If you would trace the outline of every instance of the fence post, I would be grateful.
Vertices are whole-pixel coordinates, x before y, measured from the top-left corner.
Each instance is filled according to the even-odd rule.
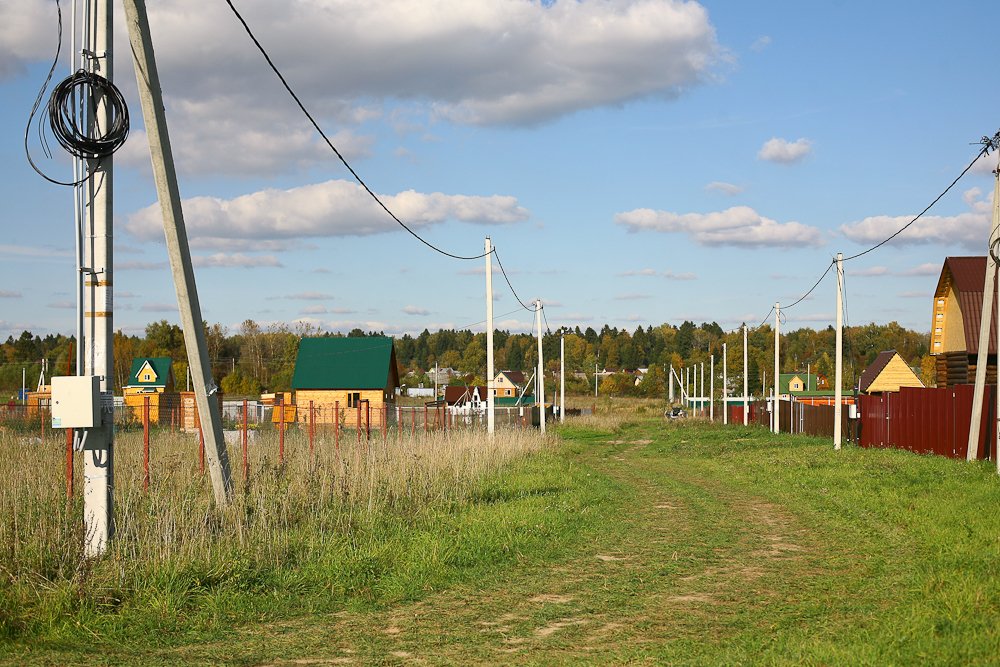
[[[148,490],[149,482],[149,418],[150,396],[144,396],[143,415],[143,429],[144,451],[144,483],[143,488]]]
[[[309,445],[310,459],[312,459],[314,450],[314,403],[311,399],[309,402],[308,428],[309,434]]]
[[[73,443],[74,429],[67,429],[66,433],[67,435],[67,466],[66,470],[67,490],[67,501],[72,500],[74,489],[73,464]]]
[[[285,426],[285,405],[283,397],[279,404],[279,424],[280,422],[279,431],[279,462],[283,467],[284,461],[284,448]]]
[[[415,415],[416,413],[415,408],[411,408],[411,437],[415,437]]]
[[[401,444],[402,440],[402,427],[401,406],[397,405],[396,407],[397,413],[397,432],[398,440]]]
[[[335,401],[334,427],[335,431],[335,456],[339,462],[339,442],[340,422],[339,401]]]
[[[424,411],[424,431],[425,435],[427,434],[428,430],[428,407],[425,402]]]
[[[371,422],[370,417],[370,402],[366,402],[365,406],[366,420],[366,439],[368,440],[372,439],[370,437]]]
[[[360,423],[361,415],[361,405],[360,400],[356,403],[356,419],[357,441],[360,446],[361,440],[361,427]]]
[[[247,399],[243,399],[243,406],[242,437],[243,476],[244,481],[248,481],[248,458],[247,435],[248,407]]]

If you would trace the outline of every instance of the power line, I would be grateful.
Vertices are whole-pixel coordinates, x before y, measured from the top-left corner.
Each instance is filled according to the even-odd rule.
[[[273,62],[266,51],[254,35],[247,23],[235,7],[232,0],[225,0],[271,68],[304,114],[329,147],[336,155],[358,182],[383,210],[398,224],[421,243],[441,254],[455,259],[466,260],[474,260],[487,256],[486,252],[473,256],[459,256],[440,249],[422,238],[405,224],[380,200],[355,171],[333,144],[290,86]]]
[[[985,136],[978,143],[984,146],[977,155],[950,185],[923,210],[908,223],[887,238],[870,248],[862,252],[846,258],[842,261],[848,261],[862,256],[876,249],[890,241],[904,231],[921,217],[932,207],[969,171],[979,158],[984,155],[988,155],[991,149],[997,149],[1000,144],[1000,130],[992,138]]]
[[[828,266],[826,270],[811,288],[797,300],[791,304],[783,307],[782,309],[785,310],[795,306],[807,298],[823,280],[835,263],[834,259]]]
[[[496,247],[493,247],[492,250],[497,260],[498,265],[506,282],[511,290],[516,299],[521,306],[521,307],[530,312],[535,312],[536,308],[529,307],[519,298],[502,266]]]

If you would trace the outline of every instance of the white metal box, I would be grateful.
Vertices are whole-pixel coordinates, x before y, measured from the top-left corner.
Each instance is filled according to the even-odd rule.
[[[51,402],[52,428],[92,428],[101,426],[101,396],[99,376],[58,376],[51,378]]]

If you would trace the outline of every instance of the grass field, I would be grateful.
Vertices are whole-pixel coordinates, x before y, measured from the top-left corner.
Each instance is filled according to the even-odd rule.
[[[401,457],[400,471],[365,486],[361,475],[346,498],[338,489],[334,464],[302,482],[262,458],[229,513],[212,512],[203,483],[178,463],[180,483],[160,505],[134,488],[120,490],[125,518],[160,518],[157,530],[120,533],[114,554],[100,563],[81,563],[55,471],[50,496],[13,506],[4,495],[0,601],[5,634],[0,655],[5,664],[227,664],[232,665],[409,664],[992,665],[1000,661],[1000,516],[1000,483],[991,465],[849,447],[835,453],[827,441],[696,421],[664,422],[656,404],[598,403],[598,416],[570,420],[549,443],[527,440],[500,457],[481,439],[468,441],[472,450],[447,460],[481,461],[481,465],[428,464],[411,487],[407,476],[424,464]]]

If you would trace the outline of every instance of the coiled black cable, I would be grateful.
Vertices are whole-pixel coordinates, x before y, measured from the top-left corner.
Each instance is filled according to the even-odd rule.
[[[81,69],[55,86],[49,101],[49,124],[55,138],[66,151],[82,159],[98,159],[111,155],[126,142],[129,130],[129,113],[124,97],[114,84],[100,75]],[[82,98],[89,108],[92,117],[96,115],[98,102],[103,98],[109,112],[109,123],[102,133],[91,137],[85,124],[87,120],[80,117],[74,102]]]

